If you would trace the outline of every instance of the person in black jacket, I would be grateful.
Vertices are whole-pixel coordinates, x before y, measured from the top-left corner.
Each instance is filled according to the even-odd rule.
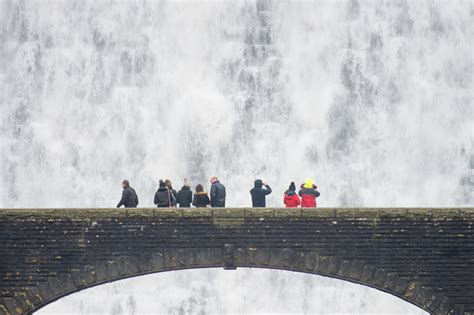
[[[269,185],[265,184],[261,179],[258,179],[254,181],[254,188],[251,189],[250,192],[252,199],[252,206],[255,207],[266,207],[266,196],[270,194],[272,190]],[[266,188],[265,190],[263,187],[264,185]]]
[[[192,193],[192,192],[188,184],[186,178],[183,185],[181,189],[177,194],[177,199],[176,197],[177,202],[178,203],[180,208],[189,208],[193,200]]]
[[[177,195],[177,191],[174,189],[173,189],[171,180],[167,179],[164,180],[166,181],[164,181],[166,185],[169,190],[173,195],[174,197],[174,201],[173,206],[176,206]]]
[[[117,205],[117,208],[119,208],[123,205],[126,208],[136,208],[139,202],[138,197],[134,189],[129,185],[129,181],[125,179],[122,183],[123,190],[121,199]]]
[[[226,192],[225,185],[221,184],[217,177],[213,176],[210,180],[211,181],[210,198],[211,203],[211,207],[225,207]]]
[[[194,195],[194,198],[192,204],[196,207],[207,207],[211,203],[209,198],[206,192],[204,192],[203,187],[200,183],[196,187],[196,191]]]
[[[159,187],[155,194],[154,201],[154,202],[157,206],[158,207],[172,207],[175,202],[175,201],[174,197],[172,193],[167,187],[164,181],[160,179],[159,186]]]

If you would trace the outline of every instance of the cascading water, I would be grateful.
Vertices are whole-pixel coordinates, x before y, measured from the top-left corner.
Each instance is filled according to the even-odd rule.
[[[207,183],[210,175],[217,175],[228,188],[228,206],[249,206],[249,191],[256,176],[264,179],[275,189],[266,204],[281,207],[282,194],[292,180],[298,182],[313,176],[321,190],[320,206],[464,206],[473,204],[473,83],[472,41],[474,8],[471,1],[352,1],[229,1],[225,2],[109,1],[0,1],[0,180],[0,207],[108,207],[116,204],[120,196],[122,179],[127,177],[140,196],[140,206],[153,206],[153,196],[159,178],[172,178],[177,189],[185,176],[194,184]],[[272,271],[264,278],[267,284],[276,273]]]

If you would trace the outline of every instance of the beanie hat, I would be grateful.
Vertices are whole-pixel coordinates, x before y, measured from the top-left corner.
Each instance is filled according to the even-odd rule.
[[[290,191],[296,191],[296,187],[294,182],[291,182],[291,183],[288,189]]]

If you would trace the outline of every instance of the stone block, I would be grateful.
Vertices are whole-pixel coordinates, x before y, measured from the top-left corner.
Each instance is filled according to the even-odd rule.
[[[372,266],[368,265],[366,265],[363,267],[363,271],[361,276],[360,279],[362,283],[370,284],[373,280],[376,272],[376,268]]]
[[[151,258],[151,266],[152,270],[156,272],[165,269],[165,260],[163,252],[159,251],[152,253]]]
[[[315,271],[316,267],[317,259],[317,253],[315,252],[309,252],[305,255],[304,268],[305,270],[310,271]]]
[[[196,266],[198,265],[198,254],[196,250],[188,248],[184,249],[178,249],[178,265],[181,266],[185,267]]]
[[[214,208],[212,209],[213,217],[216,218],[244,218],[245,216],[245,209],[237,209],[219,208]]]
[[[381,268],[377,268],[375,272],[374,277],[372,281],[372,284],[376,285],[378,287],[382,288],[385,282],[386,276],[387,278],[387,272],[386,270]]]
[[[337,209],[336,212],[336,217],[339,218],[378,218],[379,216],[378,209],[370,209],[364,208],[366,209]]]
[[[461,208],[460,210],[460,214],[462,218],[471,220],[474,219],[474,208]]]
[[[154,214],[155,218],[175,218],[177,219],[182,217],[182,211],[181,209],[171,208],[156,208],[158,209],[154,211]]]
[[[263,208],[247,208],[249,209],[245,209],[245,217],[250,218],[269,218],[274,216],[274,211],[273,209]]]
[[[255,250],[255,255],[253,259],[254,262],[256,266],[265,266],[269,265],[271,256],[271,249],[267,248],[258,248],[256,252]]]
[[[183,209],[183,217],[190,218],[197,218],[195,217],[202,218],[212,218],[213,214],[212,213],[212,209],[206,208],[194,208],[190,209]]]
[[[336,211],[335,209],[315,208],[301,208],[302,213],[302,217],[309,218],[335,218],[336,216]]]
[[[127,208],[126,211],[126,216],[129,218],[143,218],[141,219],[148,218],[153,218],[155,215],[155,209],[151,208]]]
[[[382,218],[402,218],[406,216],[407,209],[402,209],[404,208],[399,209],[395,208],[382,208],[380,209],[379,210],[379,217]]]
[[[175,269],[179,266],[178,257],[178,253],[176,249],[166,248],[163,252],[164,256],[165,268],[168,269]]]
[[[274,216],[280,218],[284,218],[301,217],[302,215],[302,209],[300,208],[283,208],[279,209],[275,209],[274,212]]]
[[[432,218],[432,209],[425,208],[427,209],[407,209],[406,217],[408,218],[415,219],[428,219]]]
[[[461,214],[461,211],[458,209],[444,209],[438,208],[440,209],[432,209],[432,213],[433,219],[438,220],[446,220],[455,218],[459,218]]]

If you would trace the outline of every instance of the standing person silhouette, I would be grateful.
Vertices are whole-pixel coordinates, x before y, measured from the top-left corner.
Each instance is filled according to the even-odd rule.
[[[261,179],[258,179],[254,181],[254,188],[251,189],[250,192],[252,200],[252,206],[255,207],[266,207],[266,196],[270,194],[271,194],[272,190],[270,186],[262,181]],[[262,187],[265,186],[265,189]]]
[[[211,183],[210,196],[211,203],[211,207],[225,207],[226,191],[226,189],[224,185],[220,183],[220,182],[216,176],[212,176],[210,180]]]
[[[299,192],[299,196],[301,197],[301,207],[317,207],[317,205],[316,198],[320,196],[320,194],[318,190],[317,189],[316,191],[317,187],[312,179],[307,179],[304,184],[301,185],[301,188]]]
[[[119,208],[123,205],[126,208],[136,208],[139,202],[138,197],[135,191],[132,187],[130,187],[128,179],[124,179],[122,183],[123,190],[122,193],[122,197],[118,204],[117,203],[117,208]]]

